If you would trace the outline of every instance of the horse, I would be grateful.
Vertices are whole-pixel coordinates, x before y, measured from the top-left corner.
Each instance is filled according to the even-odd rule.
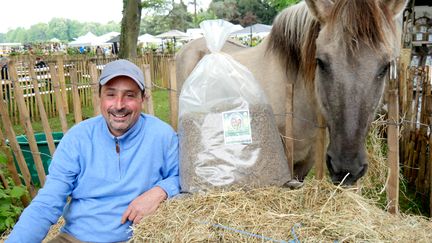
[[[260,83],[267,96],[275,114],[279,130],[284,135],[285,115],[292,115],[293,120],[294,152],[293,156],[294,166],[293,176],[302,182],[313,166],[316,151],[314,143],[318,135],[320,118],[324,118],[327,131],[326,155],[322,155],[333,183],[341,183],[345,185],[353,185],[367,172],[368,164],[365,146],[365,142],[369,127],[374,118],[375,112],[382,98],[390,67],[399,54],[401,30],[399,17],[407,4],[407,0],[306,0],[281,11],[275,18],[271,32],[259,45],[247,49],[235,43],[227,42],[222,51],[229,53],[233,58],[248,68]],[[177,80],[179,89],[201,57],[208,53],[204,38],[188,42],[176,55]],[[285,114],[286,93],[286,85],[289,81],[293,83],[293,114]]]

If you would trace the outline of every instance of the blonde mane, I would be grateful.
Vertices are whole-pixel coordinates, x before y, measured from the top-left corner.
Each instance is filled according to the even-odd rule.
[[[305,3],[301,1],[301,3],[285,9],[275,18],[271,32],[269,36],[269,42],[267,51],[271,52],[274,54],[278,55],[284,64],[287,71],[288,78],[293,81],[297,79],[299,74],[307,82],[313,82],[315,71],[315,53],[316,49],[315,40],[318,35],[320,26],[318,21],[310,14]]]
[[[340,38],[345,45],[341,49],[354,56],[358,50],[361,43],[377,51],[387,50],[394,53],[395,43],[396,31],[395,22],[387,7],[382,5],[381,1],[373,0],[340,0],[335,2],[334,6],[326,23],[335,38]],[[302,79],[309,84],[313,86],[316,64],[315,58],[316,48],[315,42],[320,30],[320,24],[317,19],[312,16],[305,2],[301,2],[282,11],[275,19],[269,38],[269,43],[267,47],[267,51],[279,56],[286,68],[288,78],[294,81],[298,79]]]

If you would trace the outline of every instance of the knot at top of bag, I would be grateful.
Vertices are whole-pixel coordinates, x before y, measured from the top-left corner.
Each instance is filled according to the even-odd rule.
[[[207,47],[212,53],[220,51],[224,45],[226,41],[235,28],[235,25],[231,23],[221,19],[215,20],[207,20],[200,23],[200,27],[203,31],[204,36],[207,44]]]

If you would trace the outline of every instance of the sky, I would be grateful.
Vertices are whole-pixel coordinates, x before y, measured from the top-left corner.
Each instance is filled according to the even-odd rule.
[[[13,29],[19,27],[23,27],[27,29],[31,26],[38,23],[48,23],[52,18],[57,17],[76,20],[83,22],[95,22],[105,24],[110,21],[120,22],[122,17],[122,10],[123,0],[41,0],[37,1],[33,0],[2,0],[0,5],[2,10],[1,10],[0,33],[6,33],[9,29]]]
[[[38,23],[48,23],[53,17],[58,17],[75,20],[82,22],[95,22],[105,24],[110,21],[120,22],[122,18],[122,14],[123,0],[37,0],[1,0],[0,7],[1,11],[0,16],[0,33],[5,33],[9,30],[19,27],[23,27],[27,29],[31,26]],[[204,2],[208,4],[210,0],[198,0],[199,3]]]

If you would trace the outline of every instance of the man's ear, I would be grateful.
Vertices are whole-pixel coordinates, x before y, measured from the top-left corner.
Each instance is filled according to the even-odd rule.
[[[325,23],[329,17],[329,15],[331,12],[334,5],[334,2],[330,0],[306,0],[306,5],[307,3],[308,8],[314,17],[317,18],[320,23]]]

